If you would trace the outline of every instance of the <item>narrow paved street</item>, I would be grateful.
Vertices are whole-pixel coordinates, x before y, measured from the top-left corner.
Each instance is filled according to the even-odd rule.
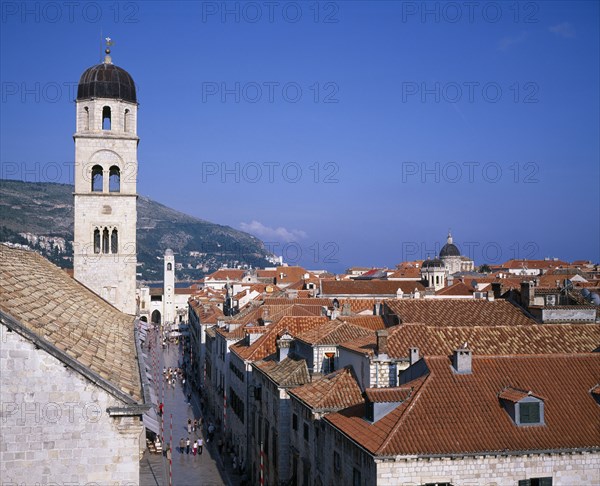
[[[164,441],[165,446],[172,442],[172,486],[188,486],[239,485],[240,477],[232,472],[230,464],[224,464],[217,451],[216,436],[212,443],[206,443],[208,425],[211,419],[202,415],[200,408],[200,397],[191,391],[187,383],[183,385],[181,379],[176,379],[174,385],[167,383],[163,375],[163,369],[183,367],[183,345],[170,344],[165,350],[161,348],[157,333],[152,332],[152,347],[149,351],[155,364],[158,388],[157,392],[158,400],[164,403],[163,413]],[[169,485],[169,463],[165,456],[154,454],[148,460],[148,467],[163,472],[163,482],[165,486]],[[199,419],[203,417],[203,428],[188,433],[188,419]],[[191,444],[200,437],[204,442],[203,453],[193,455]],[[190,437],[190,452],[180,450],[180,440]],[[191,393],[191,403],[188,403],[188,393]]]

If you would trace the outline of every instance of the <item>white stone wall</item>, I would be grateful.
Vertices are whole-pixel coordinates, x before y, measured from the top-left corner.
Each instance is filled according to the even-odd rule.
[[[515,486],[519,480],[544,477],[552,477],[554,486],[566,486],[583,485],[596,486],[600,484],[600,453],[566,455],[551,454],[522,456],[486,456],[466,457],[457,459],[403,460],[395,462],[377,462],[377,486],[411,486],[439,482],[448,482],[456,486]]]
[[[130,486],[139,484],[140,438],[144,429],[138,417],[110,417],[106,411],[107,407],[125,405],[41,349],[36,350],[33,344],[15,332],[10,332],[2,325],[0,348],[1,385],[0,390],[1,413],[0,422],[0,477],[3,486],[14,484],[95,484],[106,486]]]
[[[164,319],[165,323],[175,322],[175,265],[175,258],[172,251],[166,250],[164,257],[164,278],[163,283],[164,289],[163,293]],[[170,270],[168,269],[170,263]]]
[[[136,314],[136,275],[137,259],[136,234],[137,212],[136,204],[137,194],[137,147],[139,140],[136,134],[137,114],[137,104],[116,100],[98,99],[77,102],[77,132],[75,136],[75,161],[74,174],[75,188],[74,211],[74,277],[125,313]],[[104,227],[118,230],[118,254],[94,254],[94,231],[97,226],[101,232]],[[92,192],[92,168],[95,164],[103,167],[103,192]],[[120,192],[109,192],[109,168],[114,165],[120,168]],[[102,130],[102,106],[110,106],[112,118],[111,130]],[[124,131],[124,111],[129,109],[128,130]],[[89,126],[85,107],[89,109]]]

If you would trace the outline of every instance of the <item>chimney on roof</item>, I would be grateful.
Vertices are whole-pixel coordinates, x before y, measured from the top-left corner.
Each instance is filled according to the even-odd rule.
[[[277,348],[278,360],[280,362],[284,360],[288,356],[290,348],[291,343],[293,338],[286,330],[276,341]]]
[[[453,363],[454,371],[459,374],[472,374],[472,351],[468,348],[468,344],[466,341],[460,348],[454,351],[453,356]]]
[[[267,306],[263,306],[262,311],[262,319],[264,323],[264,325],[268,325],[272,322],[270,318],[270,314],[269,309]]]
[[[249,346],[253,344],[256,340],[262,336],[262,333],[252,332],[247,332],[248,342],[248,344]]]
[[[530,281],[521,282],[521,304],[526,307],[533,306],[535,301],[535,293],[534,282]]]
[[[415,364],[420,359],[419,352],[419,348],[415,347],[411,347],[410,349],[409,347],[409,365],[411,366]]]
[[[387,329],[381,329],[376,331],[377,341],[377,346],[376,350],[378,357],[383,355],[387,357],[387,341],[389,333],[388,333]]]
[[[493,302],[495,299],[494,293],[491,289],[487,291],[487,300],[491,302]]]
[[[351,313],[351,308],[348,300],[346,300],[343,305],[341,315],[345,316],[349,316],[353,313]]]

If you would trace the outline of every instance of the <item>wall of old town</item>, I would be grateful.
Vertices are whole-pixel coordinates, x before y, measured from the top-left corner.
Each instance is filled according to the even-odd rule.
[[[138,417],[110,417],[106,411],[108,407],[125,405],[42,349],[36,349],[34,345],[16,332],[8,332],[6,326],[1,326],[0,366],[2,370],[0,392],[1,411],[0,426],[0,476],[3,486],[14,484],[62,484],[73,483],[108,486],[138,485],[139,478],[140,442],[143,438],[143,425]]]

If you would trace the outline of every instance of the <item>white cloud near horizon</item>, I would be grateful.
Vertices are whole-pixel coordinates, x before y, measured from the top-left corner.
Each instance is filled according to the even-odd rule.
[[[575,30],[573,26],[568,22],[563,22],[556,25],[549,27],[549,30],[553,33],[564,38],[571,38],[575,37]]]
[[[506,51],[510,48],[523,42],[524,42],[527,37],[527,32],[522,32],[521,34],[512,36],[506,36],[499,40],[498,45],[498,50],[502,51]]]
[[[289,229],[282,227],[272,228],[267,226],[256,220],[252,220],[249,224],[244,222],[240,223],[240,229],[263,239],[279,242],[284,242],[288,243],[297,240],[306,238],[307,236],[306,232],[296,229]]]

